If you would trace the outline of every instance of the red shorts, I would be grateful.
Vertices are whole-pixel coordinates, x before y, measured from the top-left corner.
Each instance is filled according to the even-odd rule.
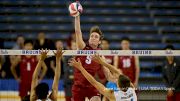
[[[27,95],[28,95],[28,91],[29,93],[31,89],[31,84],[28,84],[21,81],[19,87],[19,96],[22,98]]]
[[[85,101],[85,99],[87,96],[89,100],[90,99],[95,96],[100,96],[99,92],[93,87],[82,87],[73,85],[72,89],[72,93],[73,99],[72,97],[73,101]]]

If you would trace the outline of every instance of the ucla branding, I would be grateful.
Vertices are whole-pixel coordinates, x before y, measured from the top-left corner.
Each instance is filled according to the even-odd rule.
[[[168,54],[173,54],[172,50],[166,50],[165,53]]]
[[[6,50],[0,50],[0,54],[3,55],[8,55],[8,51]]]
[[[28,55],[39,54],[40,54],[40,50],[22,50],[22,54]]]
[[[118,54],[118,51],[116,50],[111,50],[111,54]]]
[[[143,54],[148,55],[152,54],[152,51],[150,50],[132,50],[132,54]]]
[[[96,54],[97,53],[96,50],[79,50],[78,49],[77,54]]]

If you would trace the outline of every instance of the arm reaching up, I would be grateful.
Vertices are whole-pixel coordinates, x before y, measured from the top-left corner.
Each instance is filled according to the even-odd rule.
[[[38,79],[39,73],[41,69],[42,64],[43,64],[45,59],[47,56],[48,50],[42,50],[41,53],[41,55],[35,70],[32,77],[31,90],[30,97],[30,101],[35,101],[36,99],[35,89],[38,84],[39,80]]]
[[[90,75],[84,68],[83,66],[82,68],[82,65],[79,59],[78,60],[77,62],[74,58],[72,59],[71,60],[69,64],[81,71],[81,72],[88,81],[102,94],[108,98],[111,99],[115,99],[113,91],[110,90],[105,88],[105,86],[94,79],[93,76]]]
[[[100,55],[96,54],[93,56],[92,57],[93,61],[94,61],[106,67],[103,68],[108,68],[114,77],[115,76],[117,75],[118,76],[123,73],[119,72],[121,71],[119,70],[114,66],[110,64],[109,64],[105,61],[105,57],[103,56],[102,58]],[[106,71],[107,71],[107,70],[106,69]]]
[[[61,73],[60,75],[61,71],[61,64],[62,54],[65,52],[62,52],[62,49],[58,49],[55,54],[55,51],[54,53],[56,57],[56,65],[54,79],[52,87],[52,92],[50,96],[50,99],[54,100],[52,101],[57,101],[58,87],[60,77]]]
[[[80,50],[84,48],[85,46],[85,41],[84,43],[83,38],[80,25],[80,16],[76,16],[78,17],[75,17],[75,29],[76,39],[76,43],[79,50],[80,48]]]

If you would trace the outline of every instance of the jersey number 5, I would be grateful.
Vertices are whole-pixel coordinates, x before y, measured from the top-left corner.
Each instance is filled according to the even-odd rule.
[[[89,54],[86,58],[85,62],[87,63],[85,64],[91,64],[92,60],[90,55]]]

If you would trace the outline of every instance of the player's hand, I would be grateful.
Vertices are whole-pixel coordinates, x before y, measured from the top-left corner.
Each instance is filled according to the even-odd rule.
[[[171,96],[173,96],[174,92],[173,94],[173,90],[168,90],[168,94],[166,95]]]
[[[50,51],[46,49],[44,51],[42,48],[41,53],[40,60],[43,61],[46,59],[47,55],[47,53]]]
[[[56,58],[61,59],[63,54],[65,51],[62,51],[62,48],[59,49],[58,48],[56,52],[53,51],[53,52],[56,57]]]
[[[96,54],[92,56],[92,60],[98,63],[102,64],[104,60],[99,54]]]
[[[75,58],[72,58],[69,62],[68,64],[71,66],[73,66],[79,69],[83,66],[82,65],[79,58],[78,59],[76,62]]]

